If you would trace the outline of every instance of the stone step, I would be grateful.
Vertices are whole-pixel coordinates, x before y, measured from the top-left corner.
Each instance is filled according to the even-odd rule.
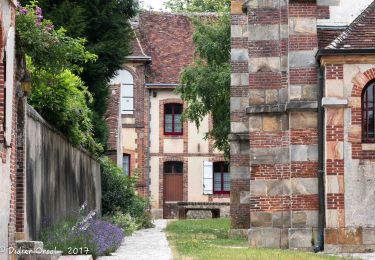
[[[19,260],[57,260],[61,257],[62,253],[61,251],[47,250],[44,249],[44,247],[43,242],[37,241],[16,241],[16,248],[13,253],[12,251],[11,253],[16,255],[16,259]]]
[[[48,253],[32,252],[28,254],[17,254],[17,260],[58,260],[62,256],[62,252],[60,251],[55,251],[52,253]]]
[[[31,241],[19,240],[21,241],[16,241],[16,246],[17,250],[21,250],[19,249],[25,250],[29,250],[34,251],[39,250],[43,250],[44,248],[43,242],[39,241]]]

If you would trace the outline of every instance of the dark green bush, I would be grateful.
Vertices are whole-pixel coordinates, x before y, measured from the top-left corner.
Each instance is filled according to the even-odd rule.
[[[137,180],[136,177],[129,177],[123,174],[122,170],[115,165],[108,157],[103,157],[101,160],[101,167],[102,189],[102,211],[103,215],[110,215],[114,212],[120,211],[125,214],[129,214],[134,218],[142,218],[144,211],[150,206],[147,200],[142,198],[136,194],[135,189],[135,185]]]

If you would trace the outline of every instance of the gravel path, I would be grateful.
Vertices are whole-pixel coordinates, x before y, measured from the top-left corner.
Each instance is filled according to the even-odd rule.
[[[142,230],[136,232],[131,236],[125,238],[120,248],[114,253],[110,256],[97,258],[100,260],[167,260],[172,260],[173,258],[171,250],[168,244],[164,230],[167,224],[167,220],[155,220],[155,228]]]

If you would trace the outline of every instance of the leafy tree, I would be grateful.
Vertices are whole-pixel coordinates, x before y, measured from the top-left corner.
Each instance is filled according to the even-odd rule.
[[[171,11],[180,12],[224,12],[229,10],[230,6],[230,0],[169,0],[163,5],[167,8],[173,10]]]
[[[64,29],[54,30],[53,24],[48,20],[43,19],[42,10],[37,6],[35,0],[31,4],[24,7],[20,6],[17,11],[16,22],[17,23],[16,34],[17,51],[20,55],[25,54],[27,62],[27,69],[31,76],[32,86],[32,91],[28,101],[44,118],[55,126],[68,137],[71,142],[76,145],[81,145],[88,149],[92,154],[97,154],[101,152],[102,147],[94,141],[93,137],[91,116],[92,112],[88,106],[92,101],[92,97],[85,86],[83,82],[75,73],[82,71],[82,64],[95,60],[96,56],[87,51],[84,46],[85,40],[77,38],[72,38],[66,35]]]
[[[94,131],[96,139],[103,144],[106,144],[107,136],[107,130],[104,118],[106,111],[107,87],[110,80],[125,61],[125,57],[130,54],[130,46],[133,35],[131,27],[128,19],[136,15],[137,7],[137,0],[40,0],[39,3],[44,11],[44,15],[54,23],[58,28],[63,26],[66,30],[66,34],[72,37],[78,37],[87,39],[86,47],[88,51],[96,54],[99,58],[94,62],[83,64],[83,71],[81,77],[92,94],[94,99],[92,106],[94,111],[91,118],[95,122]]]
[[[211,138],[215,141],[214,146],[225,153],[227,157],[229,154],[229,147],[228,136],[230,132],[230,31],[230,19],[228,14],[224,14],[214,19],[193,19],[194,32],[193,36],[196,58],[193,64],[183,70],[180,80],[181,85],[176,90],[187,104],[187,108],[184,113],[184,118],[194,122],[198,128],[205,115],[211,115],[213,120],[213,128],[206,136],[206,138]]]

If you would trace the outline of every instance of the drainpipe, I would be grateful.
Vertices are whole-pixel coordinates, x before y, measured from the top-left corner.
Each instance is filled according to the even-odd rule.
[[[151,123],[150,125],[151,119],[151,89],[149,89],[148,92],[148,109],[147,114],[148,112],[147,119],[147,154],[146,169],[147,173],[146,175],[147,181],[146,179],[147,191],[147,196],[150,197],[150,187],[151,183],[150,172],[151,169],[150,164],[150,152],[151,136],[150,138],[151,130]]]
[[[325,183],[324,179],[325,175],[325,170],[324,155],[325,151],[324,134],[324,126],[325,116],[324,109],[322,106],[322,101],[324,94],[324,85],[325,87],[324,78],[324,69],[320,65],[320,59],[318,59],[318,63],[317,67],[318,71],[318,124],[318,184],[319,206],[318,231],[318,244],[313,251],[318,252],[324,250],[324,239],[325,217]]]

